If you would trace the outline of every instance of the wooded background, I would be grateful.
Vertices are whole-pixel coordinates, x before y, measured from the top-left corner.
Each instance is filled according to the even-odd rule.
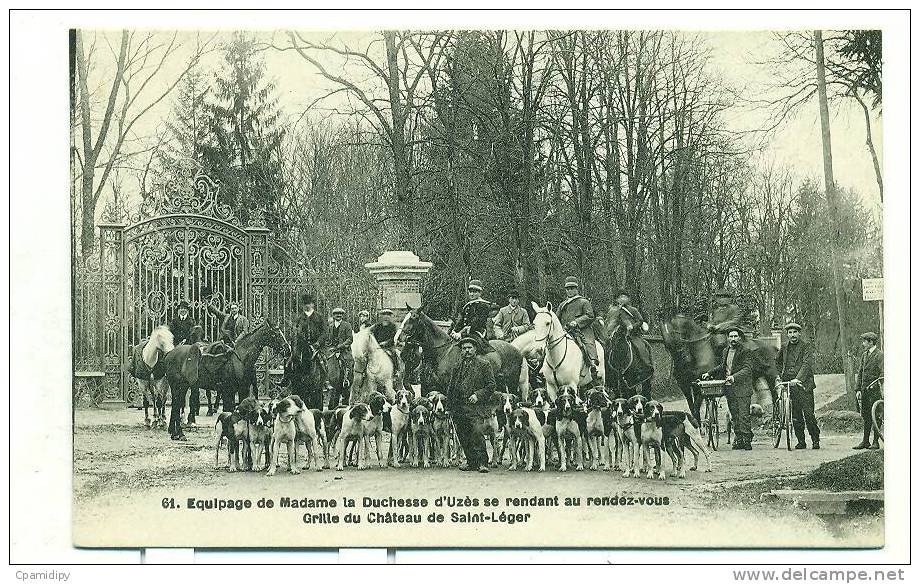
[[[816,342],[820,371],[842,371],[840,348],[849,351],[858,332],[878,329],[877,306],[861,300],[860,278],[881,276],[882,248],[879,204],[883,194],[881,166],[872,135],[882,111],[880,31],[824,31],[823,48],[830,105],[856,104],[864,114],[866,155],[872,159],[878,193],[859,193],[837,188],[834,210],[821,180],[757,156],[797,110],[816,106],[815,45],[811,32],[775,33],[773,53],[759,56],[769,92],[729,86],[711,67],[712,49],[701,35],[659,31],[397,31],[337,36],[291,32],[198,34],[76,31],[72,32],[73,213],[76,262],[92,248],[103,206],[128,215],[139,212],[164,178],[180,168],[197,168],[221,183],[221,195],[243,218],[264,210],[269,228],[285,237],[327,302],[345,304],[350,294],[365,297],[372,280],[362,265],[389,249],[409,249],[433,264],[422,296],[429,314],[447,318],[465,299],[468,279],[482,279],[488,298],[502,303],[508,290],[519,289],[524,303],[561,300],[565,276],[576,275],[599,312],[606,308],[616,287],[626,288],[654,326],[677,309],[706,313],[712,292],[725,286],[737,292],[749,322],[763,332],[795,319]],[[265,56],[279,51],[298,55],[300,66],[324,79],[326,89],[300,112],[284,111],[279,100],[289,71],[267,70]],[[830,252],[839,254],[848,331],[841,347]],[[756,131],[742,133],[728,121],[740,110],[763,109],[767,123]],[[140,119],[155,130],[139,133]]]

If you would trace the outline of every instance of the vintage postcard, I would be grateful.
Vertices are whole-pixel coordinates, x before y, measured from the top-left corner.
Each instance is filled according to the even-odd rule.
[[[625,29],[202,30],[76,29],[69,31],[73,358],[73,544],[78,547],[313,548],[323,547],[874,548],[885,547],[883,242],[883,34],[875,29],[693,31]]]

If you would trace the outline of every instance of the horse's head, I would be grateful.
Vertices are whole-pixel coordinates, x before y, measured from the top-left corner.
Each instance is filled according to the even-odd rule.
[[[268,345],[280,353],[284,357],[288,357],[291,353],[291,346],[281,328],[271,319],[267,318],[262,326],[266,329],[265,337]]]
[[[162,325],[155,328],[151,333],[148,342],[158,349],[163,351],[164,353],[168,353],[174,349],[174,337],[168,326]]]
[[[559,322],[552,310],[553,308],[552,303],[548,303],[546,307],[541,307],[532,301],[532,307],[535,312],[533,322],[535,342],[539,343],[547,341],[555,326]]]
[[[625,335],[629,329],[637,324],[630,313],[617,304],[612,304],[608,310],[604,323],[604,332],[606,337],[609,337],[618,331]]]
[[[410,343],[418,340],[420,332],[423,330],[423,326],[426,321],[430,323],[430,319],[425,314],[422,307],[414,308],[406,304],[407,311],[405,316],[399,326],[396,334],[394,338],[394,343],[398,345],[401,341],[405,343]]]

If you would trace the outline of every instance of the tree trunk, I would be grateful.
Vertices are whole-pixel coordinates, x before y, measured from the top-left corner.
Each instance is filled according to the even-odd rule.
[[[816,56],[817,88],[821,126],[826,196],[833,225],[839,225],[839,208],[836,187],[834,179],[830,128],[824,63],[823,39],[821,30],[815,30],[814,37]],[[836,232],[831,248],[833,283],[838,316],[839,352],[844,364],[846,385],[848,394],[853,395],[852,378],[852,369],[847,348],[849,340],[847,328],[845,300],[841,280],[839,250],[840,245],[839,232]]]
[[[857,100],[863,111],[866,131],[866,145],[872,160],[878,187],[880,199],[880,203],[883,202],[883,180],[880,165],[872,137],[871,128],[870,112],[863,100],[857,96]]]
[[[385,31],[383,34],[385,41],[387,63],[388,85],[392,123],[392,133],[391,142],[394,159],[394,166],[396,185],[397,241],[401,249],[412,249],[414,242],[414,228],[413,224],[411,202],[409,194],[409,177],[405,138],[405,130],[406,116],[400,96],[400,82],[397,58],[398,54],[395,39],[396,31]]]

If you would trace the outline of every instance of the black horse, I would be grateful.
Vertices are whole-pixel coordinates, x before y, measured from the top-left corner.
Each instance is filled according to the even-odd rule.
[[[224,411],[232,411],[238,401],[248,396],[255,363],[264,347],[271,346],[285,355],[290,354],[290,347],[282,331],[271,320],[266,320],[263,324],[242,336],[233,347],[219,354],[213,355],[208,352],[209,347],[200,344],[182,345],[169,352],[165,358],[166,376],[171,392],[171,409],[168,429],[172,439],[185,440],[180,423],[181,411],[184,407],[189,389],[196,393],[199,388],[219,391]]]
[[[636,394],[638,387],[642,386],[641,395],[651,400],[651,383],[654,373],[654,368],[651,356],[651,347],[647,341],[633,332],[641,324],[626,310],[614,305],[609,309],[605,322],[605,337],[604,346],[607,369],[605,379],[607,386],[615,391],[619,397],[628,398]]]
[[[327,374],[326,363],[321,351],[311,345],[306,345],[305,347],[294,350],[285,364],[282,385],[289,387],[292,394],[299,396],[310,409],[323,409],[323,391],[326,387]]]

